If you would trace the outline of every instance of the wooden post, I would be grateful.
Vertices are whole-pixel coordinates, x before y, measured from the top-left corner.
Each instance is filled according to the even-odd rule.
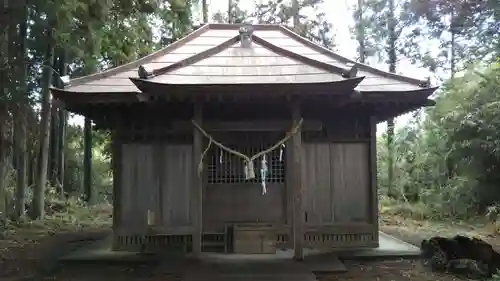
[[[369,155],[370,159],[369,160],[370,165],[369,169],[370,173],[371,209],[371,222],[373,225],[374,230],[373,234],[374,242],[378,245],[379,237],[379,226],[378,217],[379,209],[378,202],[377,169],[376,137],[377,123],[375,116],[370,116],[370,134]]]
[[[292,218],[293,232],[294,260],[302,261],[304,257],[303,253],[304,233],[304,212],[302,200],[303,194],[303,186],[301,166],[302,144],[301,136],[302,132],[300,127],[298,131],[292,138],[292,166],[293,176],[291,177],[292,181],[293,201],[293,220]],[[299,101],[293,101],[291,106],[293,122],[296,124],[301,120],[301,113]]]
[[[112,250],[118,250],[119,246],[118,241],[118,230],[121,226],[122,206],[121,196],[122,174],[122,148],[121,141],[119,137],[118,129],[116,125],[119,122],[116,122],[112,135],[112,157],[111,161],[113,176],[113,226],[112,224],[113,232],[113,237]]]
[[[84,169],[83,182],[85,199],[87,203],[92,203],[93,198],[92,181],[92,123],[90,118],[85,117],[84,122],[84,158],[83,162]]]
[[[201,254],[202,246],[202,195],[203,175],[198,173],[198,166],[201,160],[202,148],[202,134],[193,125],[193,178],[194,176],[191,194],[191,213],[192,223],[194,227],[194,230],[192,238],[192,250],[195,255]],[[202,103],[196,100],[194,106],[193,120],[202,127]]]

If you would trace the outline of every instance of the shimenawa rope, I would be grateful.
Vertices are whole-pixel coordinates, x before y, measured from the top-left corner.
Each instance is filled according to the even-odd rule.
[[[192,121],[193,125],[206,137],[209,139],[209,144],[203,152],[198,166],[198,173],[201,174],[203,169],[203,161],[206,154],[210,148],[212,144],[214,144],[227,152],[237,156],[241,158],[245,161],[246,176],[246,180],[255,178],[255,173],[253,163],[254,160],[276,149],[285,143],[291,137],[297,133],[303,122],[302,117],[296,125],[287,133],[285,137],[269,148],[258,153],[250,157],[228,147],[217,141],[213,139],[213,137],[204,130],[193,119]]]

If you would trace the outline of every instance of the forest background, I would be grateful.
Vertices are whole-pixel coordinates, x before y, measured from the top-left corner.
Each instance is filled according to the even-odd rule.
[[[325,47],[356,60],[391,72],[414,76],[429,76],[434,84],[442,86],[435,96],[436,106],[412,112],[397,122],[390,120],[384,125],[380,125],[377,139],[378,175],[381,217],[382,223],[395,218],[431,221],[468,221],[482,218],[487,208],[500,203],[500,2],[493,0],[476,1],[364,0],[327,1],[319,0],[220,1],[209,3],[203,0],[111,0],[101,1],[65,0],[32,1],[28,0],[4,0],[0,21],[1,28],[0,53],[0,177],[0,232],[4,233],[18,227],[36,224],[52,231],[97,224],[110,225],[112,175],[110,169],[110,141],[108,132],[92,130],[92,120],[70,115],[51,100],[49,85],[62,86],[61,76],[80,77],[130,62],[178,40],[204,22],[287,24],[300,34]]]

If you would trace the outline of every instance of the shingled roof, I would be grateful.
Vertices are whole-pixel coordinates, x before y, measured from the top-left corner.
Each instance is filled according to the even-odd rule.
[[[207,24],[174,43],[154,53],[133,62],[99,73],[71,80],[70,85],[65,88],[64,92],[85,93],[138,93],[142,91],[135,85],[140,85],[142,80],[138,76],[138,70],[141,65],[150,70],[156,75],[146,81],[153,83],[182,85],[276,83],[311,83],[334,82],[351,78],[348,73],[355,65],[357,72],[356,89],[362,92],[407,92],[420,91],[428,86],[426,81],[391,73],[358,63],[320,46],[298,35],[286,27],[278,25],[253,25],[252,48],[240,48],[238,31],[241,25],[233,24]]]

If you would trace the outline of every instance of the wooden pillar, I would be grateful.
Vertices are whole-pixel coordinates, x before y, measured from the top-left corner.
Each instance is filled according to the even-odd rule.
[[[300,127],[298,131],[292,138],[292,169],[293,173],[291,179],[292,191],[293,195],[292,220],[294,255],[294,259],[300,261],[304,258],[303,252],[304,236],[304,221],[305,223],[303,204],[303,184],[301,167],[302,145],[302,139],[301,137],[302,131]],[[292,116],[294,125],[300,121],[301,115],[300,102],[295,100],[291,105]]]
[[[198,173],[198,166],[201,160],[203,135],[193,126],[193,177],[193,181],[191,193],[191,216],[194,229],[192,239],[192,250],[195,255],[200,255],[202,248],[202,201],[203,175]],[[193,118],[194,121],[201,126],[203,121],[202,114],[202,102],[196,101],[194,105]]]
[[[377,122],[375,116],[370,116],[370,132],[369,155],[369,161],[370,165],[369,170],[370,181],[371,209],[370,208],[371,214],[371,223],[373,226],[373,234],[374,242],[378,245],[379,235],[379,224],[378,219],[379,215],[378,196],[377,171],[377,154],[376,150],[377,142],[376,138]]]
[[[118,241],[118,230],[121,226],[122,206],[121,194],[122,182],[122,148],[121,141],[118,134],[116,126],[112,134],[112,157],[111,161],[113,176],[113,226],[112,224],[113,232],[113,237],[112,250],[118,250],[119,246]]]
[[[93,199],[92,180],[92,123],[91,118],[85,117],[84,122],[84,158],[83,163],[84,169],[83,182],[85,199],[87,203],[91,203]]]

